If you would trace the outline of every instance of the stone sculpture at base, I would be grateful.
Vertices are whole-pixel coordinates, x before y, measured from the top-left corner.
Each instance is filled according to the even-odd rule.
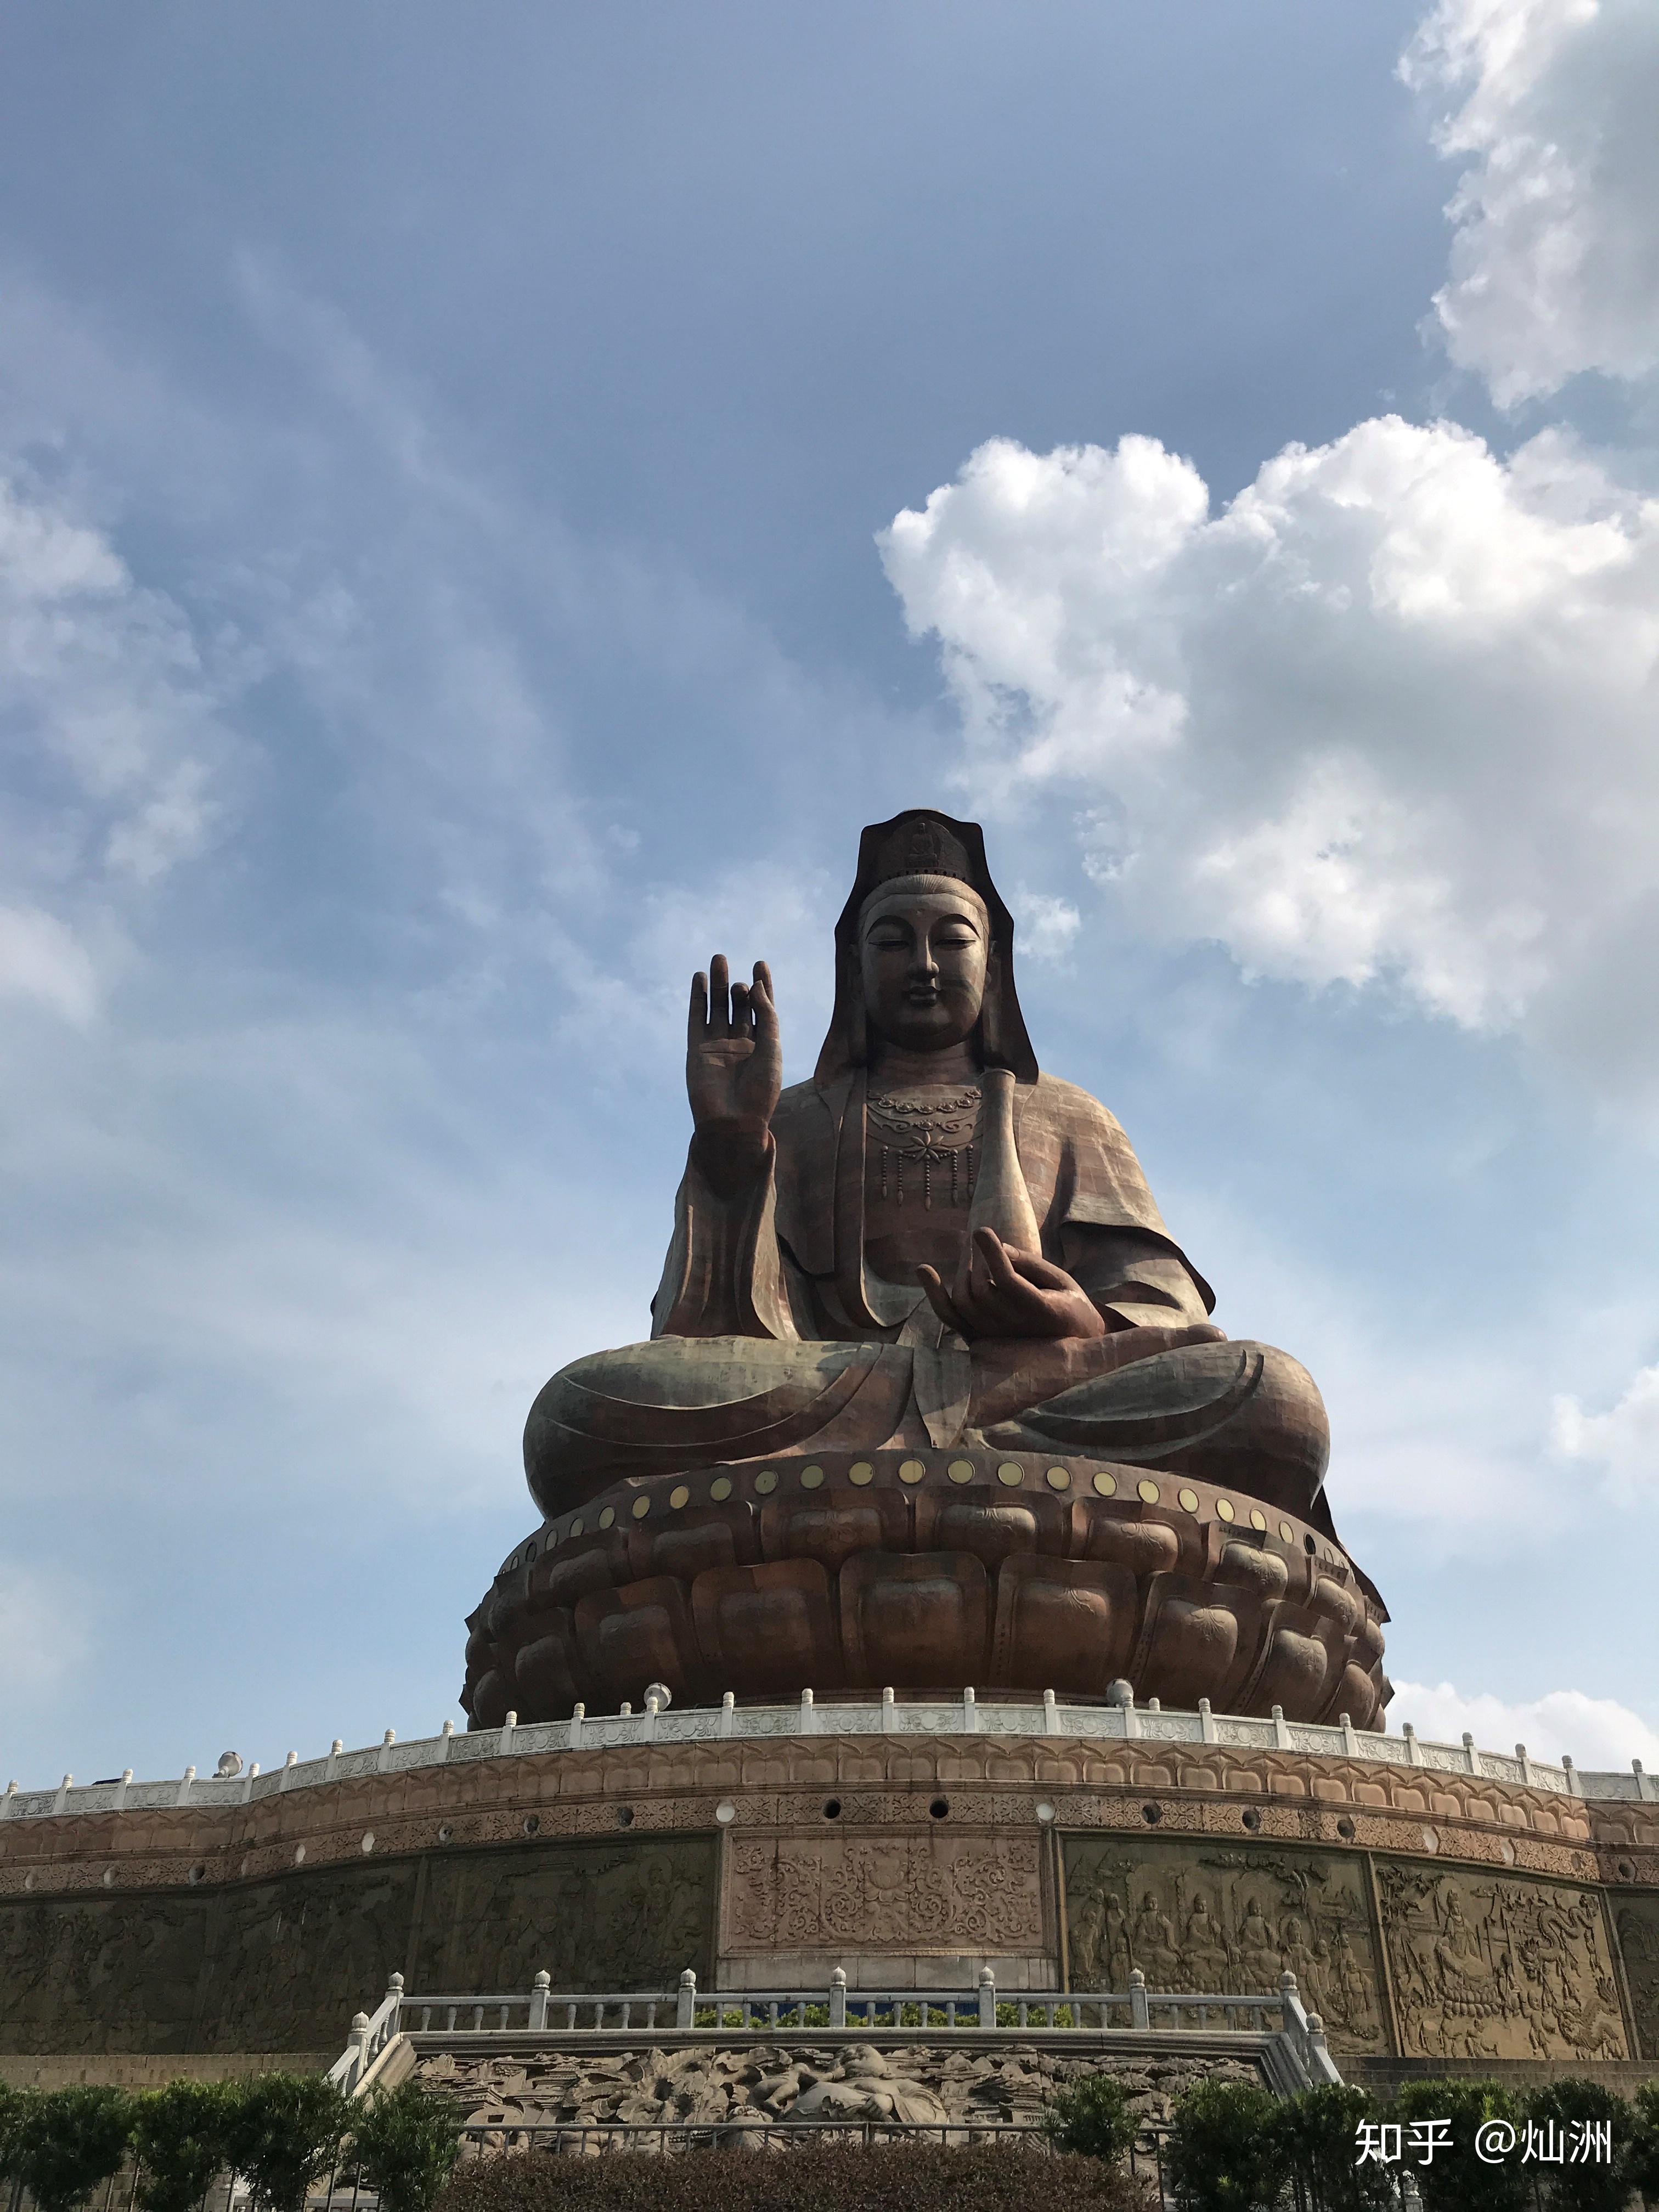
[[[647,1680],[768,1695],[785,1687],[946,1686],[974,1682],[1102,1696],[1121,1676],[1144,1698],[1229,1699],[1231,1710],[1374,1723],[1384,1703],[1380,1599],[1338,1546],[1323,1493],[1328,1424],[1312,1377],[1286,1352],[1215,1328],[1212,1293],[1165,1226],[1124,1133],[1103,1105],[1038,1067],[1015,988],[1012,921],[989,874],[978,826],[916,809],[864,831],[854,884],[836,930],[836,1010],[811,1081],[782,1089],[779,1019],[764,964],[735,984],[722,957],[694,980],[686,1065],[694,1130],[649,1340],[579,1358],[537,1397],[525,1432],[526,1474],[545,1520],[472,1620],[465,1704],[476,1726],[641,1695]],[[1164,1512],[1203,1516],[1199,1553]],[[1021,1605],[1054,1616],[1042,1632],[1018,1626]],[[874,1577],[878,1632],[860,1632]]]

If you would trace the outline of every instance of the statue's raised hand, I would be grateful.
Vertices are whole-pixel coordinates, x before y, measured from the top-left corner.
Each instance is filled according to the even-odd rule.
[[[713,957],[707,977],[701,971],[693,977],[688,1023],[687,1087],[694,1124],[693,1151],[699,1170],[717,1190],[727,1194],[761,1170],[767,1156],[770,1123],[781,1088],[781,1056],[778,1024],[769,969],[757,962],[751,984],[731,983],[725,956]]]

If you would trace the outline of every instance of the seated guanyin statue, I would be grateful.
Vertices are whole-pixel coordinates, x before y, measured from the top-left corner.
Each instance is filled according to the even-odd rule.
[[[1288,1354],[1214,1328],[1211,1291],[1166,1229],[1125,1134],[1085,1091],[1040,1071],[1018,1002],[1012,919],[989,875],[978,826],[916,809],[863,832],[856,878],[837,926],[835,1012],[811,1081],[782,1089],[778,1013],[764,964],[739,983],[720,957],[692,984],[686,1072],[694,1129],[649,1340],[580,1358],[549,1381],[529,1414],[524,1459],[544,1528],[512,1556],[473,1621],[465,1702],[476,1726],[640,1693],[652,1679],[694,1694],[975,1684],[1101,1697],[1124,1678],[1145,1698],[1374,1723],[1382,1703],[1381,1601],[1337,1544],[1322,1493],[1328,1423],[1312,1377]]]

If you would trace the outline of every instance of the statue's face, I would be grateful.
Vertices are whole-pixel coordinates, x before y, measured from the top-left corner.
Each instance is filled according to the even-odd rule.
[[[988,918],[985,908],[971,889],[922,889],[900,880],[871,901],[860,920],[860,963],[866,1015],[871,1028],[889,1042],[911,1051],[939,1051],[962,1042],[972,1034],[982,1006],[990,956]]]

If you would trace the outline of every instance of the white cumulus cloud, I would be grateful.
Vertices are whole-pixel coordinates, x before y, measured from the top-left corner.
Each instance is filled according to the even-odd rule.
[[[89,946],[118,944],[133,903],[206,844],[221,809],[215,788],[229,746],[218,717],[218,686],[204,665],[188,621],[170,598],[140,585],[104,530],[76,517],[65,500],[0,459],[0,871],[8,896],[0,911],[0,994],[29,998],[83,1025],[98,1006],[100,964]]]
[[[1611,1493],[1625,1504],[1659,1496],[1659,1364],[1638,1370],[1618,1402],[1605,1413],[1586,1413],[1577,1397],[1559,1396],[1554,1404],[1553,1443],[1561,1456],[1602,1469]]]
[[[989,441],[920,510],[900,513],[881,542],[911,633],[936,635],[962,712],[975,790],[1006,806],[1038,790],[1073,794],[1082,815],[1091,872],[1149,935],[1221,942],[1246,971],[1318,986],[1390,983],[1428,1011],[1486,1030],[1520,1025],[1614,1068],[1648,1061],[1628,1008],[1659,943],[1659,502],[1635,495],[1563,432],[1547,431],[1505,460],[1467,428],[1382,416],[1322,447],[1287,447],[1219,512],[1194,465],[1146,436],[1036,454],[1006,439]]]
[[[1388,1723],[1394,1731],[1408,1720],[1426,1741],[1456,1743],[1467,1731],[1481,1749],[1507,1751],[1521,1742],[1540,1760],[1558,1761],[1564,1753],[1581,1769],[1592,1771],[1627,1768],[1634,1759],[1650,1768],[1659,1766],[1659,1732],[1634,1711],[1613,1699],[1595,1698],[1576,1690],[1554,1691],[1531,1701],[1507,1701],[1488,1693],[1465,1694],[1447,1681],[1435,1686],[1397,1681]]]
[[[1651,0],[1438,0],[1420,27],[1401,67],[1406,81],[1442,103],[1436,141],[1443,153],[1468,163],[1448,211],[1455,225],[1448,282],[1434,301],[1444,341],[1454,360],[1483,376],[1501,405],[1552,392],[1577,372],[1597,369],[1626,380],[1644,376],[1659,364],[1659,11]]]
[[[98,987],[94,962],[71,930],[52,915],[36,908],[0,907],[0,994],[29,1000],[46,1006],[78,1026],[84,1026],[97,1009]]]

